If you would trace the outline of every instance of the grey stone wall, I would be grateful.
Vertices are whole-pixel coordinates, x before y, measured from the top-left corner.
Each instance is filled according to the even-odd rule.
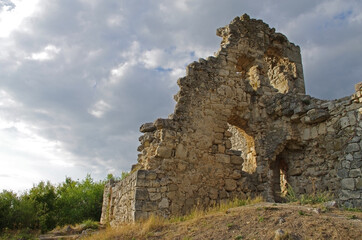
[[[137,170],[121,181],[111,181],[106,184],[103,197],[103,203],[102,214],[100,222],[103,224],[109,223],[112,225],[116,225],[123,222],[131,222],[148,218],[151,214],[155,214],[166,217],[169,217],[169,201],[166,196],[166,192],[172,192],[172,185],[170,190],[168,185],[169,183],[166,178],[162,178],[153,171],[141,170]]]

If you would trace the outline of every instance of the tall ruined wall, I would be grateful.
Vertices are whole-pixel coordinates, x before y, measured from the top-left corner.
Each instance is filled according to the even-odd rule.
[[[133,168],[133,174],[124,180],[106,187],[102,221],[120,222],[131,221],[154,214],[165,216],[184,214],[196,206],[210,206],[236,197],[243,198],[249,196],[262,195],[267,201],[281,201],[289,183],[298,194],[312,193],[318,190],[328,190],[334,192],[341,203],[351,206],[361,207],[361,119],[361,88],[356,89],[356,94],[351,97],[333,101],[325,101],[313,98],[305,94],[302,65],[299,47],[289,42],[286,37],[272,29],[260,20],[251,19],[246,15],[234,19],[227,27],[217,29],[217,35],[222,37],[221,47],[214,57],[203,59],[188,65],[186,76],[177,80],[181,90],[174,96],[177,102],[174,113],[167,119],[158,119],[153,123],[147,123],[141,126],[141,132],[138,162]]]

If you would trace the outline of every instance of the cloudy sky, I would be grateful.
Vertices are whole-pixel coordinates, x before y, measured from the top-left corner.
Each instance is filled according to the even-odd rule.
[[[136,161],[140,125],[172,113],[175,103],[172,97],[178,90],[175,80],[185,74],[185,66],[195,60],[209,56],[218,50],[220,39],[215,34],[217,28],[226,25],[235,17],[247,12],[251,17],[261,19],[287,36],[289,40],[301,46],[302,52],[307,93],[313,96],[326,99],[340,98],[352,94],[356,83],[362,81],[362,2],[358,0],[282,0],[276,1],[264,0],[120,0],[0,0],[0,189],[25,190],[41,180],[49,180],[54,183],[62,182],[66,176],[81,180],[88,172],[96,179],[104,179],[109,172],[119,176],[122,171],[128,171]]]

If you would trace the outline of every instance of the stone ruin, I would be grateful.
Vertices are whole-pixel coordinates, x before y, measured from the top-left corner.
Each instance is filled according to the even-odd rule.
[[[237,198],[255,197],[260,194],[266,201],[281,202],[288,190],[288,186],[292,187],[296,194],[311,194],[321,191],[331,191],[341,206],[362,208],[362,178],[361,174],[362,156],[362,120],[362,83],[356,84],[356,93],[351,96],[331,101],[317,99],[305,94],[305,89],[300,48],[292,43],[282,34],[276,32],[261,20],[251,19],[247,14],[236,18],[227,26],[217,29],[217,35],[222,38],[221,47],[214,57],[202,59],[187,66],[186,76],[178,79],[179,91],[174,97],[177,102],[174,112],[166,119],[158,119],[154,122],[143,124],[140,129],[143,134],[140,138],[138,161],[132,168],[130,175],[121,181],[111,181],[105,186],[101,222],[113,225],[123,222],[129,222],[148,217],[153,214],[166,217],[186,214],[196,206],[206,207]]]

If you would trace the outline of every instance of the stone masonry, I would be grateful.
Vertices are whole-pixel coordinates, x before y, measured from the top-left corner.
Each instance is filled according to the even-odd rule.
[[[178,80],[179,92],[174,96],[177,103],[173,114],[167,119],[158,119],[154,122],[143,124],[140,129],[143,134],[140,138],[138,161],[132,168],[131,174],[122,181],[108,183],[105,188],[101,222],[114,224],[133,221],[155,214],[166,217],[185,214],[195,207],[206,207],[237,198],[245,198],[261,195],[268,201],[281,202],[290,185],[297,194],[311,194],[321,191],[331,191],[341,206],[362,208],[362,177],[361,173],[362,157],[362,120],[362,83],[356,84],[356,93],[351,96],[331,101],[317,99],[305,94],[305,89],[300,48],[287,40],[283,34],[276,32],[261,20],[251,19],[246,14],[236,18],[228,25],[217,30],[217,35],[222,38],[221,47],[214,57],[202,59],[187,66],[186,76]]]

